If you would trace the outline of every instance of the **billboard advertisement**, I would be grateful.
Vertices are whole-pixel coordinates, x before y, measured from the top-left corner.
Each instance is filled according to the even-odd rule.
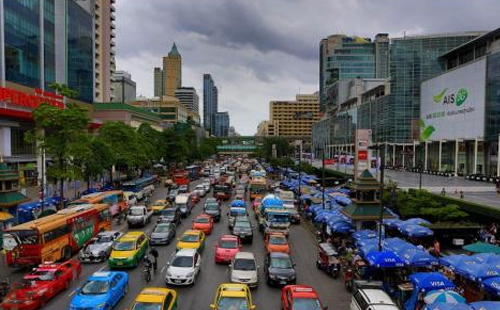
[[[474,139],[484,136],[485,118],[485,90],[486,60],[484,59],[467,65],[462,68],[453,70],[434,78],[422,82],[421,93],[420,132],[420,141],[456,140],[457,139]]]
[[[366,169],[370,169],[369,168],[368,150],[372,143],[372,129],[358,129],[356,132],[356,151],[354,172],[355,180],[359,174]]]

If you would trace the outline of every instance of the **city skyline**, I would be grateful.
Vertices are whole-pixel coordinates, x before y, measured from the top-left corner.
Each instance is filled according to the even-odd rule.
[[[331,34],[340,33],[365,37],[370,37],[379,32],[388,33],[391,38],[428,34],[478,30],[485,31],[497,28],[495,18],[500,11],[496,1],[476,1],[472,7],[469,1],[400,1],[390,6],[381,6],[375,1],[332,1],[326,4],[320,1],[273,1],[264,6],[244,1],[199,1],[197,6],[181,1],[151,1],[145,2],[121,1],[117,3],[117,68],[131,72],[138,85],[137,95],[153,96],[153,68],[160,65],[161,56],[167,52],[174,40],[183,52],[183,77],[186,85],[192,85],[201,94],[204,73],[209,73],[216,79],[221,95],[220,110],[228,110],[238,132],[247,135],[254,134],[259,121],[269,118],[267,105],[273,100],[292,100],[296,93],[312,93],[318,90],[318,45],[321,39]],[[450,13],[450,7],[454,12],[467,11],[467,18],[457,20],[456,15]],[[138,25],[150,24],[147,34]]]

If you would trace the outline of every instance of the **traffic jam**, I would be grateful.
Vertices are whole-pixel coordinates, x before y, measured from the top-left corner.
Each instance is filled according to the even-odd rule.
[[[13,276],[2,291],[2,307],[6,310],[28,310],[46,308],[79,310],[98,309],[166,310],[181,309],[202,309],[184,302],[201,277],[227,279],[218,283],[211,282],[210,302],[203,309],[232,310],[276,309],[258,301],[259,290],[275,290],[280,297],[280,308],[287,310],[323,310],[328,308],[315,287],[301,282],[294,256],[291,232],[301,221],[294,192],[280,188],[279,181],[266,175],[266,171],[257,160],[245,158],[224,158],[175,170],[167,176],[147,176],[123,183],[120,189],[108,188],[86,193],[57,212],[13,226],[4,233],[4,246],[7,262]],[[218,268],[207,271],[202,261],[214,264]],[[314,265],[317,253],[304,253]],[[137,287],[141,288],[136,296],[127,296],[130,290]],[[306,272],[321,275],[321,271],[308,267]],[[314,243],[314,233],[307,231],[311,236]]]

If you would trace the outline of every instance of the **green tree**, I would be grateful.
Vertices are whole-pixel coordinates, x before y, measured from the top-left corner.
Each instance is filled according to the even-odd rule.
[[[50,88],[56,91],[57,94],[70,98],[75,98],[79,97],[79,92],[70,88],[70,87],[65,84],[62,84],[54,82],[55,83],[50,84],[49,87]]]
[[[217,146],[220,145],[220,140],[215,138],[204,138],[206,139],[202,139],[198,148],[199,152],[199,159],[205,159],[213,155],[217,154]]]
[[[275,145],[277,158],[285,157],[293,153],[293,148],[286,139],[278,137],[265,137],[261,149],[261,154],[259,154],[269,160],[272,158],[273,152],[273,145]]]
[[[114,164],[115,160],[115,155],[110,146],[98,136],[90,136],[89,146],[86,152],[81,152],[81,163],[83,174],[84,179],[87,184],[87,189],[91,188],[90,187],[90,181],[102,175],[106,171]]]
[[[45,151],[52,157],[52,163],[47,170],[47,175],[59,181],[61,198],[64,198],[64,180],[68,179],[72,180],[81,177],[81,171],[76,163],[80,150],[88,146],[88,128],[90,123],[90,119],[86,110],[75,104],[68,104],[65,109],[60,109],[45,103],[38,106],[33,112],[33,117],[38,131],[32,135],[28,136],[28,139],[34,139],[38,140],[40,149]]]
[[[303,172],[307,174],[314,174],[314,166],[313,166],[309,163],[305,162],[301,162],[295,167],[297,171]]]
[[[458,205],[452,204],[447,204],[449,205],[441,206],[436,208],[426,207],[421,208],[421,214],[433,222],[459,222],[465,220],[468,216],[467,212],[462,211]]]
[[[144,169],[151,165],[152,162],[156,162],[160,160],[162,156],[162,153],[160,148],[162,140],[162,136],[160,131],[155,130],[150,124],[142,123],[137,130],[140,140],[142,144],[142,152],[147,160],[143,163],[141,165]]]

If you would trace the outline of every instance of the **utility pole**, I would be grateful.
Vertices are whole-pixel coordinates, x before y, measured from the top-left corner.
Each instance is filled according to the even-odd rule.
[[[324,210],[325,208],[325,153],[323,148],[322,150],[322,206]]]

